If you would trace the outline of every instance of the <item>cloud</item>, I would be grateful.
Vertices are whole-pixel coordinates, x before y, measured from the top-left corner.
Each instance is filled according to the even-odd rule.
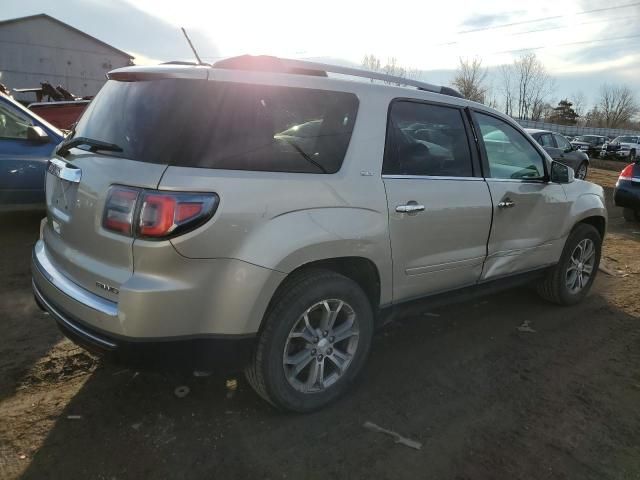
[[[49,0],[26,0],[19,2],[10,2],[0,10],[0,16],[5,19],[41,13],[45,13],[66,23],[119,49],[129,52],[137,52],[142,56],[163,61],[184,59],[193,60],[193,55],[179,28],[167,22],[141,10],[122,0],[66,0],[62,2],[53,2]],[[219,56],[219,50],[203,32],[195,30],[188,33],[198,50],[209,56]]]
[[[513,12],[490,14],[479,14],[470,16],[463,20],[461,24],[465,29],[476,29],[490,27],[508,23],[513,19],[517,17],[521,17],[527,13],[523,11],[515,11]]]

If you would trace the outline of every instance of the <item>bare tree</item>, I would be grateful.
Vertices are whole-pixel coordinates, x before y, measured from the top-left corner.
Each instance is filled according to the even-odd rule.
[[[487,70],[482,68],[482,60],[477,57],[471,60],[459,58],[459,64],[454,78],[452,84],[461,94],[464,98],[481,103],[485,102],[488,90],[488,87],[486,86]]]
[[[400,65],[396,57],[389,57],[387,62],[382,69],[384,73],[389,75],[401,77],[405,77],[406,73],[406,68]]]
[[[384,65],[378,57],[372,54],[366,54],[361,63],[362,68],[375,72],[381,72],[390,75],[410,79],[418,79],[420,72],[416,69],[409,69],[399,64],[399,63],[396,57],[389,57]],[[387,83],[396,84],[393,82],[384,82]]]
[[[578,116],[581,117],[586,113],[586,101],[587,103],[586,97],[582,91],[574,92],[570,97],[573,105],[573,109]]]
[[[592,109],[585,113],[584,118],[584,122],[585,126],[592,127],[602,127],[604,123],[602,113],[599,109],[597,105],[592,108]]]
[[[610,128],[619,128],[630,122],[634,116],[640,111],[640,107],[632,91],[629,87],[603,84],[600,89],[600,97],[597,106],[601,116],[604,126]]]
[[[513,66],[517,87],[517,114],[518,118],[526,119],[535,116],[539,117],[542,112],[542,106],[554,87],[554,83],[547,72],[546,69],[534,53],[525,53],[515,60]]]
[[[372,54],[366,54],[361,62],[361,66],[365,69],[377,72],[381,70],[381,60]]]
[[[504,110],[507,115],[513,115],[515,96],[514,87],[515,83],[514,74],[514,70],[512,65],[502,65],[500,68],[500,77],[501,85],[500,89],[504,98]]]

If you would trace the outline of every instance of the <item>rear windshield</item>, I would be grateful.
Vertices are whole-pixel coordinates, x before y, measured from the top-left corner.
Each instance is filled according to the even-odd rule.
[[[222,169],[314,173],[334,173],[340,169],[350,140],[358,108],[357,96],[349,93],[277,86],[269,86],[180,79],[164,79],[137,82],[108,81],[84,113],[75,130],[75,137],[86,137],[118,145],[123,151],[117,155],[140,161],[178,166]]]

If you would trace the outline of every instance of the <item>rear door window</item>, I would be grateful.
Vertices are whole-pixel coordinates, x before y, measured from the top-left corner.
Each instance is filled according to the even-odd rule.
[[[540,143],[542,146],[551,147],[555,147],[553,140],[552,135],[548,133],[544,133],[540,135]]]
[[[124,157],[140,161],[178,166],[220,169],[310,173],[334,173],[340,169],[350,141],[358,108],[358,98],[350,93],[300,88],[177,79],[128,82],[109,80],[84,113],[74,134],[119,145]]]
[[[397,101],[391,105],[387,133],[387,140],[383,170],[384,174],[449,177],[473,177],[472,160],[469,145],[461,110],[455,108],[409,101]]]
[[[556,141],[558,148],[568,151],[572,149],[571,145],[567,140],[566,138],[560,135],[554,134],[554,137]]]

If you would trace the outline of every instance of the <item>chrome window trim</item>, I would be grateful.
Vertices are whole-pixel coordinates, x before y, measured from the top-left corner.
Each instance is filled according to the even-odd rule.
[[[111,317],[117,317],[118,313],[117,303],[107,300],[96,295],[75,284],[59,272],[51,262],[46,254],[44,242],[40,240],[36,244],[34,248],[34,263],[40,273],[54,286],[63,293],[85,306]]]
[[[407,175],[387,174],[383,174],[382,177],[384,179],[412,179],[435,180],[445,180],[468,181],[484,181],[484,178],[480,177],[465,177],[443,176],[436,176],[414,175]]]
[[[541,184],[545,184],[552,183],[547,181],[542,178],[528,179],[514,179],[500,178],[486,177],[486,181],[498,182],[521,183]]]

